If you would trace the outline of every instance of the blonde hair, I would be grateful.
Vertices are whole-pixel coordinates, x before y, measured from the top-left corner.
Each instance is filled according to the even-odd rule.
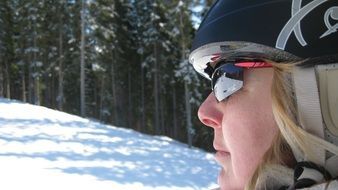
[[[293,96],[293,92],[291,78],[292,71],[297,63],[283,64],[272,63],[274,70],[271,92],[272,100],[272,106],[273,112],[279,131],[274,140],[271,146],[265,154],[260,165],[257,168],[249,182],[246,186],[244,190],[252,190],[260,186],[264,186],[265,180],[263,174],[273,166],[277,164],[287,166],[284,162],[283,157],[285,158],[285,153],[292,154],[292,150],[299,152],[306,160],[314,162],[316,156],[311,146],[316,146],[329,151],[337,155],[338,155],[338,147],[303,130],[299,125],[296,118],[297,117],[295,99]]]

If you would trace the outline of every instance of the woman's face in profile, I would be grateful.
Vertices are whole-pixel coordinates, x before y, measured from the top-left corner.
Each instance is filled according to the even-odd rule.
[[[214,140],[213,145],[217,152],[215,158],[222,168],[218,178],[218,182],[222,190],[228,190],[243,189],[252,175],[262,158],[264,154],[268,149],[278,131],[272,112],[271,87],[273,72],[272,68],[259,68],[255,69],[248,69],[244,71],[244,85],[242,88],[227,99],[219,103],[212,92],[199,108],[198,115],[202,123],[214,129]]]

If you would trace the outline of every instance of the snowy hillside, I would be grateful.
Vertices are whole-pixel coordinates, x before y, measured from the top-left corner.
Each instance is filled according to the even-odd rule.
[[[134,131],[101,124],[93,121],[42,107],[22,103],[0,98],[0,190],[54,190],[70,189],[93,190],[116,190],[171,189],[175,190],[186,189],[209,189],[215,187],[219,168],[214,161],[213,156],[198,149],[189,149],[185,145],[166,137],[155,137],[138,133]]]

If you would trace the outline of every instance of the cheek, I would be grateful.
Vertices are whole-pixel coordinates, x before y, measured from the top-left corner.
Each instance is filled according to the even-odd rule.
[[[225,141],[231,153],[231,159],[234,176],[237,177],[241,184],[245,184],[249,178],[250,178],[257,166],[260,162],[264,154],[270,146],[274,137],[278,131],[272,114],[271,103],[268,97],[262,97],[263,99],[251,98],[246,95],[246,99],[241,98],[240,102],[235,100],[233,105],[230,100],[227,109],[230,110],[223,120],[223,126],[224,128],[223,133]]]

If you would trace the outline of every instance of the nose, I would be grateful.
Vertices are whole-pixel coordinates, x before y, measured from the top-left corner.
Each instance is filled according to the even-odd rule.
[[[201,105],[199,108],[198,113],[199,120],[205,125],[211,127],[215,129],[221,128],[222,119],[223,115],[219,104],[216,99],[213,92],[212,91],[209,95]]]

